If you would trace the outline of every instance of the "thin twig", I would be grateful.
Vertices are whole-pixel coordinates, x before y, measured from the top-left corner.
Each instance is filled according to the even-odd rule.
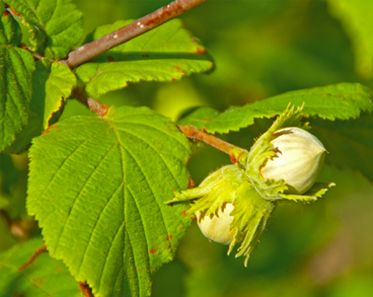
[[[111,33],[71,51],[66,61],[70,68],[73,68],[83,63],[88,61],[112,48],[121,44],[154,28],[180,15],[208,0],[177,0],[141,18],[134,22]]]
[[[85,297],[94,297],[93,293],[92,292],[87,283],[88,282],[79,282],[79,287]]]
[[[110,107],[110,106],[103,104],[96,100],[90,97],[89,97],[87,101],[89,109],[94,112],[100,117],[104,117],[107,113]]]
[[[79,88],[74,88],[72,92],[72,96],[75,98],[80,102],[86,106],[92,111],[96,113],[99,117],[104,117],[107,113],[110,107],[110,106],[103,104],[96,100],[90,97],[88,97],[84,90]]]
[[[89,108],[88,103],[88,97],[85,92],[84,89],[78,87],[74,87],[72,91],[71,96],[84,105]]]
[[[29,259],[27,262],[26,262],[21,266],[17,269],[20,271],[24,270],[26,268],[32,264],[36,259],[39,255],[45,252],[47,252],[47,248],[46,245],[41,245],[43,246],[39,247]]]
[[[228,154],[230,157],[233,163],[237,163],[240,157],[246,150],[233,145],[218,138],[214,136],[204,132],[192,126],[178,126],[179,130],[183,133],[190,139],[196,139],[201,141],[215,148]]]
[[[35,60],[43,60],[44,57],[40,55],[33,53],[32,53]]]

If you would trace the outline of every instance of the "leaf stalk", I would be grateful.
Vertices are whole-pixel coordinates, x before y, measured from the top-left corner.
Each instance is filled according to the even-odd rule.
[[[219,150],[228,154],[230,158],[233,163],[237,163],[241,161],[241,158],[247,151],[222,140],[212,135],[202,131],[192,126],[188,125],[189,126],[178,126],[179,130],[183,133],[190,139],[196,139],[205,143]]]

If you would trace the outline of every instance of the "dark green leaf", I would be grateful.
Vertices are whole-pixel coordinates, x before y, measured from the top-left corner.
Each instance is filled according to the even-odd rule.
[[[10,156],[5,154],[0,154],[0,210],[8,208],[12,203],[16,199],[12,199],[14,194],[19,188],[19,180],[20,178],[18,170],[15,167]],[[3,235],[0,235],[0,238],[3,239]],[[0,218],[1,220],[1,213]],[[1,249],[1,243],[0,246]]]
[[[117,109],[112,107],[105,118],[83,117],[67,119],[51,126],[42,137],[36,138],[30,152],[31,159],[28,194],[28,212],[34,215],[43,229],[44,238],[52,256],[58,259],[63,259],[76,279],[80,281],[87,281],[96,296],[124,296],[122,292],[131,292],[132,296],[150,296],[151,274],[164,263],[172,259],[178,242],[183,234],[186,226],[190,223],[190,218],[180,215],[186,207],[181,205],[167,206],[163,202],[172,198],[173,190],[186,189],[188,182],[188,174],[185,165],[189,152],[189,142],[168,119],[156,114],[147,108],[122,107]]]
[[[24,127],[20,133],[18,133],[16,139],[11,146],[6,149],[5,152],[10,153],[21,153],[30,145],[32,138],[40,135],[44,129],[43,128],[43,123],[44,109],[46,94],[46,84],[50,71],[50,64],[46,59],[42,61],[37,61],[35,64],[36,68],[34,74],[32,78],[32,96],[30,104],[30,109],[28,115],[29,120],[27,125]]]
[[[148,32],[112,49],[95,59],[96,63],[87,63],[77,68],[76,72],[78,76],[83,82],[87,84],[86,90],[90,96],[96,98],[110,91],[126,87],[128,82],[151,81],[173,81],[181,78],[182,76],[194,73],[204,72],[211,69],[213,65],[212,60],[206,55],[204,47],[190,36],[189,32],[183,28],[180,20],[172,20]],[[95,32],[94,39],[98,38],[128,24],[128,21],[118,21],[112,25],[100,27]]]
[[[0,252],[1,252],[10,248],[17,243],[16,239],[15,238],[12,234],[10,230],[9,224],[4,218],[0,212],[0,239],[1,237],[0,244]],[[6,203],[9,201],[4,199],[0,196],[0,211],[2,208],[2,203]],[[1,274],[1,267],[0,269],[0,276]],[[1,288],[0,290],[0,297],[1,295]],[[1,287],[1,281],[0,283],[0,289]],[[1,262],[1,257],[0,260]]]
[[[64,99],[70,96],[72,89],[76,83],[76,79],[74,75],[67,66],[59,63],[51,63],[46,59],[36,62],[36,70],[33,76],[33,94],[30,105],[29,118],[29,122],[17,136],[15,142],[5,151],[12,153],[19,153],[25,150],[31,142],[32,138],[38,136],[50,125],[56,114],[60,112],[63,108],[65,100]]]
[[[348,167],[359,170],[367,177],[371,180],[373,180],[372,158],[373,154],[373,114],[363,113],[359,119],[348,121],[337,121],[333,122],[325,121],[311,121],[312,131],[323,143],[329,154],[326,155],[325,161],[339,168]]]
[[[371,37],[373,33],[373,2],[369,1],[359,1],[337,0],[328,0],[331,13],[342,22],[348,35],[352,42],[356,60],[355,61],[357,72],[361,75],[371,79],[372,73],[373,45],[371,41]]]
[[[25,205],[26,188],[27,178],[27,169],[26,165],[27,157],[25,156],[13,156],[13,158],[10,156],[2,153],[0,156],[0,200],[2,200],[0,203],[0,209],[4,209],[6,213],[6,217],[11,220],[18,220],[26,214]],[[0,236],[1,240],[4,237]]]
[[[0,154],[0,196],[7,197],[13,194],[13,192],[17,186],[18,178],[19,180],[19,175],[18,171],[15,167],[10,156],[6,154]]]
[[[19,268],[28,261],[34,253],[36,249],[40,248],[43,243],[41,239],[33,239],[21,245],[17,245],[8,251],[0,254],[0,273],[1,277],[0,288],[0,297],[21,296],[43,297],[48,296],[53,297],[82,296],[77,282],[71,276],[66,266],[60,261],[53,259],[46,252],[40,255],[27,267],[20,271]]]
[[[21,15],[25,25],[31,30],[33,34],[31,43],[35,50],[42,49],[44,41],[46,38],[45,51],[45,56],[51,58],[57,59],[65,57],[72,48],[78,44],[82,37],[82,21],[81,12],[77,10],[75,5],[71,3],[71,0],[57,0],[53,1],[47,0],[6,0],[5,3],[9,4],[15,11]]]
[[[2,151],[14,141],[15,137],[27,123],[28,119],[28,111],[32,93],[31,82],[31,75],[35,67],[32,55],[23,49],[14,46],[20,41],[15,36],[16,28],[18,25],[10,14],[1,17],[0,28],[0,117],[0,151]],[[0,11],[1,15],[4,12]]]
[[[0,44],[3,45],[8,44],[17,45],[20,43],[22,35],[21,32],[20,28],[18,24],[14,19],[12,15],[6,10],[4,10],[5,8],[3,3],[0,3],[1,22],[0,27]]]

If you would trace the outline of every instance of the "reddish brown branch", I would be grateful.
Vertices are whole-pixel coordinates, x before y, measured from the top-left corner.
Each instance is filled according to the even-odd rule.
[[[86,282],[79,282],[79,287],[85,297],[94,297],[94,295],[93,295],[91,290]]]
[[[47,248],[46,245],[43,245],[37,249],[36,250],[32,256],[30,257],[28,261],[18,268],[19,271],[22,271],[29,266],[36,260],[38,256],[45,252],[47,252]]]
[[[196,139],[206,143],[213,147],[230,155],[230,156],[233,162],[236,163],[242,151],[244,151],[244,150],[231,144],[220,139],[214,136],[204,132],[192,126],[178,126],[181,132],[185,134],[189,139]],[[233,160],[232,158],[236,158]]]
[[[208,0],[177,0],[141,18],[130,24],[115,31],[92,42],[84,45],[70,52],[67,60],[66,61],[70,68],[73,68],[105,52],[110,49],[146,32],[172,19],[201,4]]]
[[[107,113],[110,107],[110,106],[103,104],[96,100],[90,97],[88,97],[86,93],[82,89],[78,88],[74,88],[72,95],[74,97],[80,102],[85,105],[92,111],[96,113],[99,117],[104,117]]]
[[[103,104],[98,101],[94,99],[89,97],[87,100],[88,106],[90,110],[94,112],[100,117],[104,117],[107,113],[110,107],[110,106]]]

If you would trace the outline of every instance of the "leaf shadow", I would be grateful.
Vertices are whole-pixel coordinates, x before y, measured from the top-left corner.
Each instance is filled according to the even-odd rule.
[[[212,72],[215,68],[215,64],[213,59],[211,55],[204,51],[199,52],[195,53],[189,53],[181,52],[183,53],[175,52],[159,52],[161,53],[153,52],[123,52],[109,51],[91,60],[90,62],[104,63],[121,62],[147,61],[162,60],[178,60],[201,61],[207,61],[211,62],[211,69],[207,72]]]

